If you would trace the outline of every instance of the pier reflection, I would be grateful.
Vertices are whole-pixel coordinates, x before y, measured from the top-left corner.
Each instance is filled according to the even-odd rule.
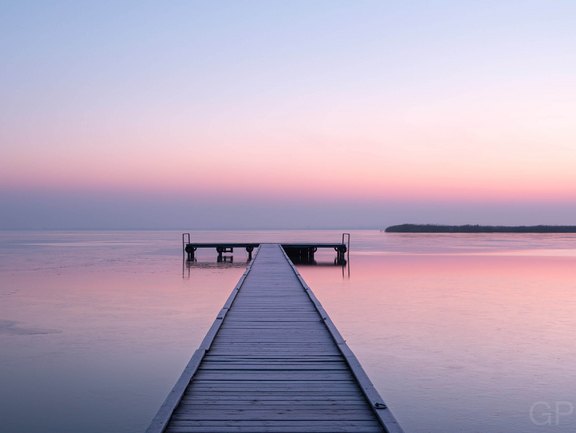
[[[243,269],[250,263],[251,259],[243,257],[235,261],[233,255],[218,255],[215,261],[210,257],[202,257],[200,262],[196,256],[193,260],[189,259],[185,252],[182,256],[182,277],[185,279],[190,279],[191,269],[210,269],[214,270],[237,269]],[[298,267],[338,268],[340,268],[343,279],[350,279],[350,260],[347,254],[344,259],[339,255],[334,258],[326,254],[319,256],[317,260],[314,256],[301,257],[291,257],[291,261]]]
[[[309,262],[292,262],[299,268],[303,267],[306,268],[341,268],[342,279],[350,279],[350,260],[345,260],[341,262],[336,259],[332,262],[328,261],[316,261],[316,260]]]
[[[251,260],[238,260],[235,263],[232,256],[224,257],[226,260],[207,261],[187,260],[185,255],[182,260],[182,277],[185,279],[190,279],[192,269],[199,270],[215,270],[238,269],[244,269]]]

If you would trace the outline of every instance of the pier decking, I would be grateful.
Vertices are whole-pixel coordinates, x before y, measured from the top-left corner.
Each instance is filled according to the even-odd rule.
[[[261,244],[254,261],[250,264],[187,367],[150,426],[146,433],[223,432],[376,432],[403,433],[399,426],[323,308],[292,265],[279,244]]]

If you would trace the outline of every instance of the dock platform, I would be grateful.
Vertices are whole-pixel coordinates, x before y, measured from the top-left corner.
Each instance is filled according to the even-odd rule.
[[[281,245],[288,256],[294,263],[306,263],[310,264],[315,262],[315,253],[320,249],[333,249],[336,253],[335,264],[342,265],[346,263],[346,253],[349,253],[350,247],[350,233],[343,233],[341,242],[337,243],[282,243]],[[248,254],[248,261],[252,260],[253,251],[260,246],[260,243],[248,242],[213,242],[209,243],[203,242],[192,242],[190,233],[182,233],[182,239],[183,251],[187,256],[187,261],[196,261],[196,251],[199,249],[215,249],[218,255],[218,261],[225,261],[223,254],[227,253],[231,254],[236,249],[245,249]]]
[[[297,271],[280,244],[262,244],[191,360],[149,427],[146,433],[239,432],[374,432],[403,433],[398,424],[322,306]]]

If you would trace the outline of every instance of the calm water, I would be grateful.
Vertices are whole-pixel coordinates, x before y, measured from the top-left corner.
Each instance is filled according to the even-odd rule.
[[[299,270],[325,306],[407,433],[575,433],[576,423],[576,235],[419,235],[387,234],[376,231],[352,231],[352,250],[349,269],[329,266],[303,267]],[[245,252],[236,253],[234,263],[216,264],[214,251],[201,251],[198,263],[190,268],[183,265],[178,232],[0,232],[0,431],[12,433],[81,432],[86,433],[143,432],[200,341],[244,269]],[[197,232],[192,235],[196,241],[233,240],[260,241],[338,241],[339,231],[288,231],[284,232]],[[329,253],[318,256],[321,263],[331,263],[333,255]]]

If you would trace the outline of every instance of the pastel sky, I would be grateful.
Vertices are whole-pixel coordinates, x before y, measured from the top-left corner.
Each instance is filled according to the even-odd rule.
[[[402,1],[372,0],[88,1],[0,0],[0,228],[376,228],[406,222],[513,224],[576,224],[576,2],[572,0],[431,0]]]

